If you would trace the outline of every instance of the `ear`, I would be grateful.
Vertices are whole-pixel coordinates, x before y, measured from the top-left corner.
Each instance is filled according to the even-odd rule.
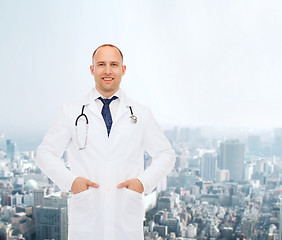
[[[122,76],[125,74],[126,70],[126,65],[123,65],[122,68]]]
[[[94,66],[92,65],[90,65],[90,70],[92,75],[94,76]]]

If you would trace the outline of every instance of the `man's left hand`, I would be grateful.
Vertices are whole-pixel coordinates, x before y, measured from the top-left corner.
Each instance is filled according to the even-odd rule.
[[[134,179],[130,179],[117,185],[118,188],[122,188],[125,187],[129,189],[137,192],[141,194],[144,190],[143,185],[139,179],[135,178]]]

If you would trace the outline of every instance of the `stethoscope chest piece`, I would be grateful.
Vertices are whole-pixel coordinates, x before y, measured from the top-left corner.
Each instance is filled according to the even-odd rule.
[[[135,124],[137,123],[137,117],[134,115],[132,115],[129,117],[130,121],[129,119],[130,123]]]
[[[130,123],[135,124],[137,123],[137,118],[133,113],[132,108],[133,107],[129,106],[131,114],[131,116],[129,118]]]

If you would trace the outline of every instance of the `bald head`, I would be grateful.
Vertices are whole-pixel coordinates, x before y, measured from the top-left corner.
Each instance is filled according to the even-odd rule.
[[[94,58],[97,52],[100,48],[107,47],[111,47],[116,49],[119,53],[121,57],[122,63],[123,61],[123,55],[119,48],[114,45],[110,44],[104,44],[95,49],[94,53],[93,51],[92,59],[92,63],[94,63]]]

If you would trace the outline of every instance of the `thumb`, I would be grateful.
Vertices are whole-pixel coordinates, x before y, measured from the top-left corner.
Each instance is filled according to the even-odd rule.
[[[87,185],[91,186],[95,188],[98,188],[99,186],[100,185],[96,183],[89,180],[87,181]]]
[[[123,182],[117,185],[118,188],[121,188],[129,186],[128,185],[128,181],[124,181],[126,182]]]

